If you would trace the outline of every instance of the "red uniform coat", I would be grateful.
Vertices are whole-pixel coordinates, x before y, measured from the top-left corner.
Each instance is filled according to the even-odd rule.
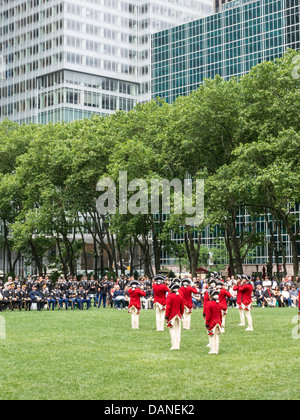
[[[251,304],[252,304],[252,296],[253,286],[249,283],[246,284],[241,286],[240,289],[240,290],[242,294],[242,301],[243,305],[247,306]]]
[[[225,311],[227,310],[227,302],[226,297],[228,297],[229,298],[233,296],[225,289],[223,287],[220,291],[219,298],[218,296],[219,303],[221,307],[222,310]]]
[[[170,292],[167,297],[166,308],[166,312],[165,316],[169,322],[177,315],[181,318],[184,312],[184,302],[182,296],[179,294],[174,293],[176,292]]]
[[[139,312],[141,308],[140,299],[141,296],[146,296],[146,293],[140,289],[138,288],[134,289],[129,289],[128,291],[130,298],[130,300],[128,308],[129,310],[131,307],[135,307]]]
[[[156,302],[165,307],[166,303],[166,293],[170,291],[168,287],[164,284],[158,284],[154,283],[153,286],[154,299],[153,303],[157,303]]]
[[[240,289],[241,289],[241,285],[240,284],[238,285],[233,286],[233,290],[236,291],[237,291],[237,301],[236,303],[240,306],[241,306],[242,300],[242,293]]]
[[[213,299],[211,301],[207,302],[206,309],[206,325],[208,329],[209,332],[212,331],[215,326],[218,325],[221,327],[222,323],[222,312],[220,304],[218,303]]]
[[[193,306],[192,297],[192,293],[198,294],[199,293],[197,289],[191,286],[187,286],[187,287],[182,286],[179,290],[179,291],[182,295],[184,300],[184,304],[187,308],[191,310]]]
[[[207,291],[204,293],[203,300],[203,314],[207,313],[206,312],[207,303],[210,301],[209,295]]]

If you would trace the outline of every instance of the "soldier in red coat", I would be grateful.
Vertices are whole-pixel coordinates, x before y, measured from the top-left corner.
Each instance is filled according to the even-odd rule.
[[[209,344],[210,350],[209,354],[218,354],[219,350],[219,335],[221,331],[222,319],[222,312],[221,307],[218,302],[219,291],[211,287],[209,290],[210,301],[207,303],[206,312],[206,326],[209,338],[210,346]]]
[[[175,350],[180,349],[181,335],[181,319],[183,315],[184,311],[184,302],[182,297],[179,292],[180,284],[172,282],[170,286],[170,292],[167,297],[166,310],[165,316],[170,333],[172,346],[171,346],[170,350]]]
[[[209,291],[210,291],[216,288],[217,283],[217,279],[213,277],[212,277],[208,280],[207,289],[205,293],[204,292],[203,303],[203,313],[204,321],[206,318],[206,312],[207,304],[210,300],[210,298]],[[210,341],[207,346],[208,347],[210,347]]]
[[[232,296],[229,292],[229,291],[224,288],[224,284],[223,281],[220,281],[219,284],[220,285],[218,301],[219,301],[219,305],[221,306],[222,314],[222,324],[221,333],[225,333],[225,318],[227,314],[227,298],[233,297]]]
[[[204,286],[205,290],[206,289],[203,295],[203,315],[205,318],[206,307],[207,303],[210,299],[209,300],[209,295],[207,290],[208,286]]]
[[[240,289],[240,291],[242,294],[242,306],[245,316],[247,320],[248,324],[246,331],[253,331],[253,325],[251,313],[252,305],[252,297],[253,287],[251,283],[251,278],[245,275],[242,276],[242,281]]]
[[[240,318],[240,322],[239,326],[245,326],[245,318],[244,311],[242,305],[242,297],[241,286],[242,278],[240,274],[239,276],[238,274],[236,283],[233,287],[233,291],[237,291],[237,302]]]
[[[199,295],[200,291],[192,285],[192,280],[188,278],[184,278],[181,283],[181,286],[180,291],[183,297],[184,301],[184,306],[183,325],[183,329],[189,330],[191,325],[191,316],[193,305],[192,298],[192,294],[194,293]]]
[[[164,276],[160,275],[156,275],[153,279],[153,287],[152,285],[154,297],[153,304],[153,308],[155,308],[156,312],[156,327],[157,331],[164,331],[164,324],[166,305],[166,295],[169,291],[169,289],[166,285]]]
[[[128,308],[128,312],[131,313],[132,324],[132,328],[135,329],[139,329],[139,314],[141,309],[141,305],[140,300],[141,296],[146,296],[145,292],[139,288],[140,284],[138,281],[134,280],[130,282],[128,291],[130,298],[130,300]]]

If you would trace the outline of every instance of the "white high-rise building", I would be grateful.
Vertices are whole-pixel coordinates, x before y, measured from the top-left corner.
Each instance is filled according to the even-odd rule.
[[[118,110],[130,110],[138,102],[150,100],[150,65],[151,33],[213,13],[213,0],[84,0],[67,1],[51,0],[0,0],[0,6],[0,86],[1,90],[0,103],[0,121],[6,118],[19,122],[46,123],[50,121],[69,121],[89,116],[94,113],[102,115],[112,113]]]

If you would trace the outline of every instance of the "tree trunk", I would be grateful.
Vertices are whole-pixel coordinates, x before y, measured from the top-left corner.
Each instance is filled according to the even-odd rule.
[[[186,248],[187,253],[190,265],[190,269],[192,277],[192,278],[197,277],[197,271],[199,260],[200,255],[201,237],[199,234],[197,240],[197,245],[195,248],[195,241],[193,237],[193,235],[190,230],[189,232],[189,227],[187,227],[187,231],[185,232],[184,237]]]
[[[228,232],[228,230],[226,227],[225,229],[224,235],[225,239],[225,243],[229,258],[229,266],[231,274],[231,275],[235,275],[235,268],[233,256],[232,251],[232,249]]]
[[[269,278],[271,278],[273,273],[273,238],[272,235],[268,244],[268,257],[267,270],[267,274]]]
[[[43,276],[43,268],[42,259],[38,253],[36,249],[36,247],[31,237],[28,241],[31,248],[32,255],[39,274],[39,276]]]

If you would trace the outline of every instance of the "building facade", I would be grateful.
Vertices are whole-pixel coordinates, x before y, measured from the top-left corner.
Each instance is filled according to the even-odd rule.
[[[240,0],[224,3],[222,7],[222,11],[192,22],[182,25],[154,34],[152,38],[152,97],[162,97],[170,104],[179,96],[188,94],[199,86],[205,78],[213,78],[218,74],[226,80],[233,76],[241,76],[249,72],[252,67],[261,62],[273,60],[283,55],[287,48],[300,49],[300,5],[299,0]]]
[[[138,102],[142,102],[150,99],[150,59],[151,33],[212,13],[212,0],[158,0],[150,2],[139,0],[80,0],[72,1],[50,0],[0,0],[0,32],[1,78],[0,121],[6,118],[22,123],[42,123],[74,120],[87,117],[94,113],[105,115],[121,110],[128,111]]]
[[[261,62],[273,60],[282,56],[288,48],[300,50],[300,0],[214,0],[215,13],[206,17],[156,33],[152,37],[152,98],[161,97],[171,104],[177,97],[187,95],[198,87],[207,78],[213,78],[219,74],[225,81],[234,76],[239,77],[249,72],[252,67]],[[268,245],[271,235],[265,216],[261,216],[256,224],[257,231],[265,234],[265,245],[254,249],[245,262],[245,271],[249,274],[256,272],[262,272],[268,261],[269,250]],[[283,231],[275,234],[274,273],[285,263],[289,274],[292,275],[292,254],[291,245],[287,231]],[[218,225],[212,232],[208,226],[202,234],[203,247],[221,249],[215,257],[211,255],[215,263],[222,264],[228,263],[226,255],[220,251],[225,248],[223,234]],[[242,212],[238,215],[236,228],[238,233],[247,228],[247,224],[251,226],[251,219],[249,214]],[[163,251],[162,256],[162,264],[176,267],[178,262]],[[294,210],[295,218],[300,221],[300,211],[298,205]],[[207,265],[207,257],[204,258],[203,265]],[[285,256],[284,261],[282,255],[283,248]],[[271,214],[269,222],[273,223]],[[177,242],[182,239],[174,237]]]

